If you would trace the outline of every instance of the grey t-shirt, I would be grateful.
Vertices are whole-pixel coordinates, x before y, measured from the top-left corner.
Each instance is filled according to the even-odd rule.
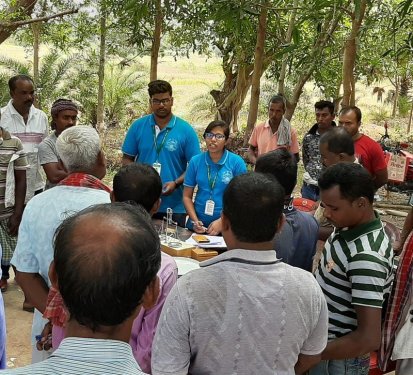
[[[56,163],[60,160],[58,156],[56,145],[57,138],[54,131],[40,143],[38,147],[38,156],[40,165],[44,165],[50,163]],[[57,185],[47,180],[46,185],[46,189],[50,188]]]
[[[319,286],[311,273],[288,265],[277,260],[275,251],[230,250],[210,260],[201,263],[201,269],[193,271],[180,278],[168,296],[161,314],[152,350],[152,375],[175,374],[239,374],[252,375],[295,374],[294,367],[300,353],[307,355],[317,355],[323,351],[327,343],[328,317],[326,301]]]

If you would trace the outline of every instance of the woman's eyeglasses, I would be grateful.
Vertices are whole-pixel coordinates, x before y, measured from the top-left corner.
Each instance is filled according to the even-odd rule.
[[[204,133],[204,138],[207,139],[211,139],[215,138],[218,141],[220,141],[225,139],[225,135],[221,134],[209,133]]]

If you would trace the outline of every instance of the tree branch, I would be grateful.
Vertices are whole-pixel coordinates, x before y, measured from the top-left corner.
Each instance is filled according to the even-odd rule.
[[[65,15],[77,13],[79,11],[79,7],[78,9],[67,10],[53,15],[41,17],[33,19],[24,20],[11,22],[0,22],[0,27],[6,28],[13,27],[17,27],[33,23],[49,21],[49,20],[57,18],[62,17]]]

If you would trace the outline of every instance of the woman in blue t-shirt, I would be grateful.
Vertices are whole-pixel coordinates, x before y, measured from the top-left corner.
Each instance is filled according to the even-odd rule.
[[[224,121],[213,121],[207,127],[203,135],[206,143],[207,151],[195,156],[190,160],[185,176],[184,184],[183,201],[184,205],[189,216],[186,227],[198,233],[206,233],[210,235],[218,235],[221,231],[221,221],[220,216],[222,209],[223,194],[228,184],[233,177],[244,173],[247,171],[245,162],[241,157],[225,149],[229,136],[229,128]],[[194,203],[193,198],[194,190],[197,185],[198,188]]]

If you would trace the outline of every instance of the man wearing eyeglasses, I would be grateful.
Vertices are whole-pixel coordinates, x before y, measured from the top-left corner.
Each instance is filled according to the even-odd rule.
[[[171,208],[174,212],[173,219],[181,226],[185,225],[186,214],[182,199],[183,190],[182,186],[188,162],[195,155],[200,153],[199,140],[192,126],[184,120],[176,116],[172,112],[173,101],[171,84],[162,80],[156,80],[148,84],[149,101],[152,113],[133,122],[126,135],[122,148],[123,155],[122,164],[126,165],[133,162],[137,162],[152,165],[160,175],[163,184],[161,205],[158,213],[153,218],[161,218],[165,216],[167,208]]]

